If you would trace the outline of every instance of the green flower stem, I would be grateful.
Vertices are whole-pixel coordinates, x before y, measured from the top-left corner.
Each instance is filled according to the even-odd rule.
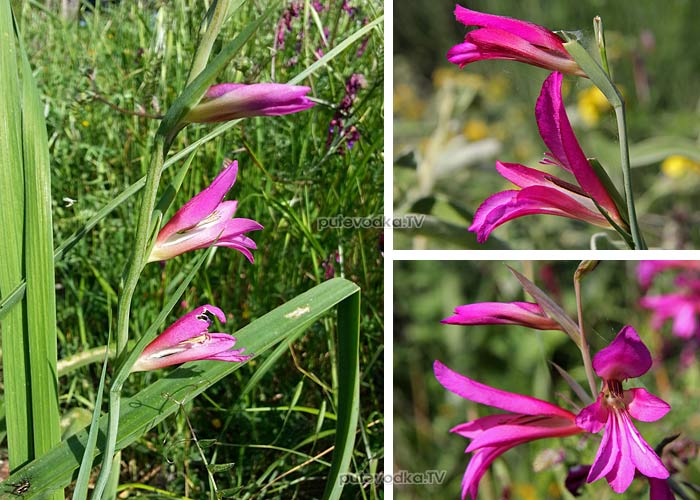
[[[165,144],[162,136],[156,136],[156,143],[154,147],[154,153],[148,170],[135,232],[133,250],[128,263],[118,303],[118,312],[116,338],[116,351],[117,357],[121,355],[125,349],[128,341],[129,321],[131,302],[142,270],[147,259],[147,254],[151,232],[151,222],[153,210],[155,206],[160,179],[162,174]]]
[[[582,261],[578,267],[574,275],[574,285],[577,307],[578,324],[580,335],[580,342],[579,346],[581,353],[585,371],[593,399],[596,399],[597,393],[594,371],[593,370],[589,347],[587,343],[583,321],[582,303],[580,289],[580,282],[583,276],[591,271],[598,265],[598,261]]]
[[[621,100],[618,106],[613,106],[616,116],[618,129],[623,180],[626,203],[628,211],[632,236],[636,249],[645,251],[647,247],[640,230],[636,215],[636,211],[634,202],[631,175],[631,171],[629,153],[629,147],[627,135],[626,116],[624,102]]]
[[[113,384],[110,390],[110,399],[109,397],[110,410],[108,416],[107,436],[101,469],[94,488],[92,499],[97,500],[101,499],[105,489],[110,479],[113,466],[118,467],[118,463],[115,464],[113,460],[116,450],[116,445],[120,412],[121,396],[122,384]]]
[[[578,64],[594,85],[600,89],[614,109],[616,114],[620,144],[621,166],[627,208],[632,238],[636,249],[643,250],[647,248],[642,236],[636,216],[632,186],[626,125],[624,101],[619,91],[608,74],[591,56],[578,41],[563,31],[562,35],[568,39],[564,44],[567,51]]]

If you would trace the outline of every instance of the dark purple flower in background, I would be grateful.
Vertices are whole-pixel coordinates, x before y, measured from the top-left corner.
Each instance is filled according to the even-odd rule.
[[[284,45],[286,34],[292,31],[293,19],[299,17],[302,3],[297,1],[292,1],[283,13],[278,23],[276,34],[276,48],[282,48]]]
[[[344,154],[348,148],[350,150],[360,137],[360,133],[357,127],[353,124],[349,125],[346,122],[347,117],[351,115],[351,109],[356,101],[359,90],[367,87],[367,82],[365,78],[362,74],[352,74],[346,82],[346,93],[338,106],[329,126],[329,131],[327,141],[327,147],[330,147],[336,137],[346,141],[338,145],[337,150],[338,154]]]

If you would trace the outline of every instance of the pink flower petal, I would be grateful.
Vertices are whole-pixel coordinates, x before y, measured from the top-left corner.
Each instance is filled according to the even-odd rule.
[[[520,415],[508,413],[510,414],[496,414],[478,418],[474,420],[460,424],[451,429],[449,431],[458,434],[466,438],[472,438],[493,427],[507,424],[518,419]]]
[[[582,189],[594,199],[605,209],[614,220],[622,221],[615,204],[602,183],[597,176],[580,147],[569,122],[564,106],[561,91],[562,73],[554,72],[546,79],[536,105],[536,117],[541,137],[554,156],[561,164],[572,172]]]
[[[564,55],[553,52],[548,49],[543,49],[507,31],[496,28],[485,28],[468,33],[465,39],[465,43],[470,43],[478,47],[480,59],[497,59],[514,60],[551,70],[556,70],[568,73],[575,73],[580,70],[578,64],[564,51]]]
[[[619,438],[619,432],[614,418],[610,417],[605,428],[601,443],[588,475],[587,482],[591,483],[605,476],[615,467],[620,455]]]
[[[635,475],[635,465],[632,456],[632,450],[635,446],[629,429],[630,422],[626,412],[622,412],[612,411],[609,424],[615,431],[619,448],[618,460],[613,468],[606,474],[606,478],[612,489],[617,493],[622,493],[627,489],[633,480]]]
[[[561,330],[560,326],[546,315],[539,305],[532,303],[522,302],[500,303],[495,301],[458,306],[455,310],[456,314],[440,321],[445,324],[474,325],[505,324],[520,325],[543,330]]]
[[[471,10],[457,5],[454,12],[456,20],[467,26],[475,26],[489,28],[497,28],[511,33],[533,44],[538,45],[554,52],[558,52],[562,55],[568,55],[561,40],[555,34],[543,27],[535,24],[503,16],[492,15]]]
[[[609,411],[608,409],[603,407],[601,403],[601,395],[599,395],[594,403],[583,408],[576,417],[576,424],[581,428],[592,433],[598,433],[608,421]]]
[[[225,334],[214,334],[201,335],[201,338],[194,338],[191,342],[183,341],[173,348],[182,349],[176,352],[169,350],[164,350],[162,356],[157,352],[141,357],[132,371],[137,371],[157,369],[180,364],[187,362],[208,359],[217,359],[216,355],[222,352],[227,351],[235,345],[235,340],[232,336]],[[232,361],[237,361],[237,359],[232,359]]]
[[[470,452],[481,448],[493,446],[513,445],[549,437],[562,437],[580,433],[583,431],[573,423],[573,419],[568,418],[545,416],[531,416],[521,416],[516,420],[510,423],[494,427],[474,436],[466,451]]]
[[[242,355],[241,353],[245,351],[245,348],[241,348],[242,349],[227,350],[219,352],[213,355],[207,357],[202,359],[211,360],[223,361],[232,362],[241,362],[246,361],[252,357],[251,355]]]
[[[464,398],[478,403],[508,411],[530,415],[544,415],[559,416],[573,421],[575,416],[562,408],[545,401],[530,397],[493,388],[477,382],[451,370],[440,362],[434,361],[434,373],[439,382],[448,390]]]
[[[502,224],[512,219],[528,215],[541,214],[556,215],[581,220],[604,227],[610,227],[609,223],[596,209],[595,213],[579,202],[574,193],[570,195],[564,194],[558,189],[541,186],[532,186],[519,190],[513,190],[496,193],[483,202],[474,215],[474,220],[468,231],[477,232],[477,241],[481,243],[485,242],[492,231]]]
[[[648,371],[652,363],[651,354],[634,329],[629,325],[622,328],[614,340],[606,347],[597,353],[593,359],[593,366],[596,373],[605,380],[622,380],[639,377]]]
[[[639,472],[648,477],[664,479],[669,477],[669,473],[657,455],[640,434],[632,422],[627,412],[620,412],[620,423],[624,439],[626,439],[630,448],[625,450],[626,454],[623,457],[624,461],[631,461]]]
[[[631,389],[625,390],[625,400],[631,399],[627,405],[627,409],[632,417],[643,422],[651,422],[659,420],[667,414],[671,408],[669,404],[642,388]]]
[[[305,96],[311,89],[307,87],[276,83],[238,84],[225,83],[212,86],[201,101],[185,116],[184,121],[204,123],[224,121],[239,118],[254,116],[274,116],[294,113],[308,109],[316,104]]]
[[[479,482],[493,461],[505,452],[509,450],[512,446],[505,446],[503,447],[484,448],[474,453],[467,467],[462,480],[462,499],[464,500],[469,494],[473,500],[477,500]]]
[[[222,310],[217,307],[208,304],[199,307],[183,316],[172,324],[145,348],[142,355],[148,355],[154,352],[177,345],[179,343],[190,338],[195,337],[207,332],[212,320],[205,313],[210,313],[219,319],[222,323],[226,323],[226,318]]]
[[[185,230],[194,226],[215,211],[235,182],[238,170],[237,160],[232,162],[225,162],[223,169],[210,185],[192,198],[176,212],[176,213],[161,230],[158,235],[157,242],[164,242],[173,234]]]

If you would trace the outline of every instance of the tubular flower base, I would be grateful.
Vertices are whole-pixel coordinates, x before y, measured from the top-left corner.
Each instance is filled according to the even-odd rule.
[[[192,311],[179,319],[148,345],[144,350],[133,367],[132,372],[158,369],[191,361],[202,360],[215,360],[233,362],[244,362],[251,356],[242,355],[243,349],[231,350],[237,341],[233,336],[222,333],[209,333],[208,329],[212,322],[207,313],[211,313],[223,323],[227,320],[224,314],[219,308],[209,305],[204,305]]]
[[[457,426],[450,430],[472,440],[465,453],[474,452],[462,480],[462,498],[469,496],[476,500],[480,480],[492,462],[506,451],[518,445],[537,439],[568,436],[584,432],[575,424],[576,416],[564,409],[542,400],[493,388],[470,379],[451,370],[438,361],[434,361],[434,372],[437,379],[444,387],[455,394],[471,401],[501,409],[512,413],[497,414],[483,417]]]
[[[486,199],[477,210],[469,230],[476,233],[478,242],[483,243],[495,228],[512,219],[533,214],[549,214],[582,220],[601,227],[612,228],[601,209],[619,226],[625,229],[628,227],[606,187],[591,166],[578,143],[566,114],[561,93],[562,73],[552,73],[544,82],[541,93],[537,101],[535,113],[540,134],[550,152],[541,163],[556,165],[572,173],[578,185],[572,184],[553,175],[518,164],[497,162],[496,167],[500,174],[522,189],[499,192]]]
[[[256,249],[255,242],[244,234],[248,231],[259,230],[263,228],[257,221],[243,218],[232,218],[236,211],[238,201],[222,201],[235,182],[238,168],[237,162],[225,161],[223,170],[210,185],[181,207],[177,212],[160,231],[147,262],[159,261],[169,259],[188,251],[210,247],[212,245],[233,248],[244,254],[249,261],[254,262],[250,249]]]
[[[653,362],[649,351],[631,326],[625,326],[609,346],[598,352],[593,359],[593,369],[604,381],[603,388],[595,402],[581,410],[576,419],[578,426],[594,434],[605,428],[601,444],[587,478],[589,483],[605,477],[614,491],[620,493],[626,491],[634,478],[636,470],[649,478],[662,480],[669,477],[669,473],[657,455],[639,433],[632,422],[631,417],[644,422],[652,422],[660,419],[671,409],[667,403],[641,388],[623,390],[622,383],[625,379],[639,377],[648,371]],[[656,491],[659,499],[664,491],[662,483],[650,480],[652,495]]]
[[[455,315],[443,319],[440,323],[447,324],[470,325],[485,325],[498,324],[519,325],[541,330],[561,330],[561,326],[556,322],[547,316],[540,306],[534,303],[522,302],[501,303],[497,302],[483,302],[458,306],[455,310]]]
[[[585,74],[564,48],[562,39],[542,26],[511,18],[477,12],[457,5],[454,12],[457,20],[467,26],[475,26],[480,28],[467,33],[464,43],[452,47],[446,55],[449,61],[462,67],[472,62],[490,59],[514,60],[551,70],[581,76]]]
[[[275,83],[244,84],[230,83],[224,83],[211,86],[199,103],[190,110],[183,121],[190,123],[202,123],[228,121],[233,119],[256,116],[273,116],[284,115],[306,110],[315,104],[305,96],[310,91],[310,87]]]

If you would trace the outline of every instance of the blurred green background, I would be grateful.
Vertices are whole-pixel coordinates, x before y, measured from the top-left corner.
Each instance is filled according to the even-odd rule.
[[[446,471],[444,483],[432,485],[395,485],[394,492],[397,499],[460,498],[461,481],[470,456],[463,454],[469,441],[448,431],[455,426],[478,417],[503,412],[461,399],[438,384],[432,372],[433,360],[439,360],[452,369],[482,383],[501,389],[544,399],[576,412],[572,403],[581,403],[549,361],[556,362],[585,387],[585,377],[578,349],[564,333],[552,331],[539,332],[518,326],[476,326],[442,325],[440,320],[451,315],[455,306],[476,302],[533,300],[524,294],[518,282],[508,271],[506,264],[521,272],[561,305],[574,320],[577,316],[572,276],[579,262],[572,261],[550,262],[456,262],[396,261],[394,270],[394,471],[422,472],[429,470]],[[607,261],[601,264],[581,282],[584,322],[593,355],[608,344],[625,324],[633,325],[657,361],[663,351],[663,361],[643,376],[626,383],[625,387],[644,387],[672,405],[672,411],[657,423],[634,423],[653,448],[665,437],[682,431],[683,449],[690,453],[690,466],[674,477],[700,484],[700,462],[698,452],[700,441],[700,367],[697,363],[681,370],[678,363],[682,340],[672,336],[668,324],[659,331],[651,330],[648,313],[636,305],[641,294],[635,277],[636,262]],[[589,436],[535,441],[512,449],[497,459],[481,482],[479,498],[490,500],[504,498],[530,500],[546,498],[573,498],[563,486],[568,467],[580,463],[592,463],[600,441]],[[615,495],[604,480],[585,487],[582,498],[611,499],[615,498],[648,499],[646,481],[635,481],[624,496]],[[535,474],[535,464],[543,462],[546,450],[565,451],[565,461]],[[672,291],[672,286],[657,291]],[[664,276],[666,286],[672,282]]]
[[[454,2],[416,0],[402,3],[395,11],[394,67],[394,195],[396,215],[419,213],[429,215],[422,229],[395,231],[395,248],[583,248],[591,246],[590,237],[601,230],[580,222],[551,216],[532,216],[512,221],[497,229],[485,245],[478,245],[473,234],[466,231],[474,211],[490,194],[513,187],[494,170],[495,160],[521,163],[536,169],[545,150],[534,121],[534,104],[548,71],[509,61],[479,61],[460,70],[445,59],[448,48],[462,42],[468,29],[453,19]],[[633,183],[643,231],[650,246],[665,248],[697,248],[700,243],[700,216],[696,199],[700,181],[699,109],[700,45],[696,42],[700,2],[688,0],[621,2],[586,0],[578,2],[550,2],[542,0],[465,0],[461,5],[479,11],[531,21],[553,30],[580,30],[585,45],[592,45],[592,20],[595,15],[603,16],[609,59],[615,80],[626,98],[633,167]],[[611,109],[585,78],[565,78],[564,97],[571,122],[586,155],[599,158],[621,190],[616,121]],[[598,239],[598,247],[612,246]]]

